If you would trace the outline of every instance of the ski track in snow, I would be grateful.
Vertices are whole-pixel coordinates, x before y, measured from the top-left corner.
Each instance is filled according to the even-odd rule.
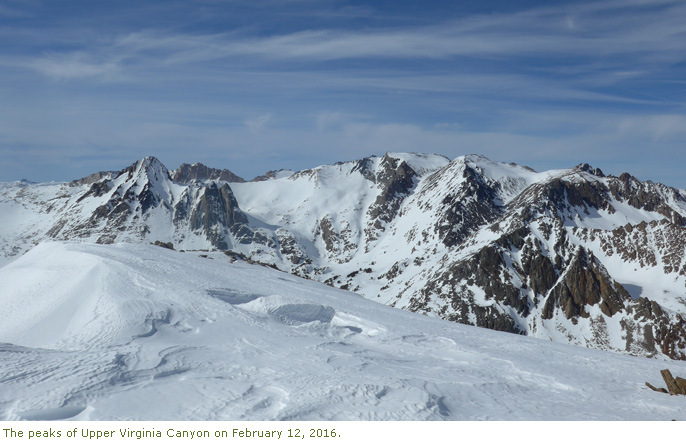
[[[150,246],[124,244],[107,246],[49,241],[0,270],[0,282],[11,285],[0,292],[0,420],[129,420],[302,420],[569,420],[684,419],[686,399],[650,392],[643,383],[661,384],[659,370],[668,367],[677,375],[686,376],[686,365],[573,347],[443,321],[375,304],[357,295],[253,265],[233,263],[223,256],[207,259]]]

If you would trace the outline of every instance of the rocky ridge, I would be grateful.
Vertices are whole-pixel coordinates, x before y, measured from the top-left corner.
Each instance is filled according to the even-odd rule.
[[[192,165],[186,164],[184,163],[177,169],[170,173],[173,180],[180,183],[188,183],[194,181],[202,182],[207,181],[246,182],[244,179],[227,169],[214,169],[200,163],[196,163]]]

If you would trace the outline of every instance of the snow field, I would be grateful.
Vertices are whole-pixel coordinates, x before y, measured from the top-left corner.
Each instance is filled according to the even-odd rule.
[[[204,258],[147,245],[100,245],[47,242],[0,270],[0,321],[0,419],[169,420],[657,420],[683,419],[685,400],[647,390],[643,381],[660,384],[659,369],[669,367],[675,375],[686,376],[686,365],[590,350],[455,324],[383,306],[344,291],[254,265],[232,263],[219,254]]]

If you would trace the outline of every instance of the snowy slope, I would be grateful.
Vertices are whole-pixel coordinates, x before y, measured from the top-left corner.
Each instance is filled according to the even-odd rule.
[[[676,189],[637,180],[626,173],[615,178],[587,165],[540,173],[512,163],[497,163],[477,154],[460,157],[449,163],[436,157],[429,162],[415,154],[387,154],[383,157],[314,168],[277,181],[232,185],[241,209],[279,228],[283,263],[273,260],[280,268],[355,292],[377,301],[463,323],[524,334],[550,340],[641,355],[686,358],[686,197]],[[582,281],[586,290],[571,285]]]
[[[99,245],[47,241],[0,270],[0,343],[0,418],[7,420],[30,419],[120,419],[390,420],[595,420],[683,420],[684,400],[648,390],[643,381],[659,384],[659,370],[668,366],[676,375],[686,376],[686,366],[680,361],[659,361],[573,347],[444,321],[380,305],[353,294],[267,268],[231,261],[218,252],[205,258],[143,244]]]

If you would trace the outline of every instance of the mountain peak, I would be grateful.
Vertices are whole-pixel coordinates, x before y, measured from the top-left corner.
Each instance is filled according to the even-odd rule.
[[[468,154],[470,155],[465,155],[457,158],[463,160],[464,162],[483,163],[483,162],[490,163],[494,162],[487,157],[483,155],[477,154]]]
[[[140,173],[144,169],[147,174],[160,172],[164,174],[169,175],[169,171],[162,163],[159,159],[153,156],[148,156],[143,158],[137,162],[137,169]]]
[[[382,160],[394,159],[402,161],[416,172],[416,174],[420,177],[437,170],[449,164],[451,160],[443,155],[428,153],[404,152],[386,152],[381,159]]]
[[[172,177],[174,181],[182,183],[188,183],[192,181],[224,181],[234,183],[243,183],[245,180],[227,169],[217,169],[209,167],[201,163],[196,163],[191,165],[184,163],[179,168],[172,172]]]
[[[121,171],[119,176],[126,174],[126,182],[133,180],[135,184],[142,185],[149,183],[159,183],[166,180],[171,181],[170,171],[162,164],[160,160],[153,156],[148,156],[143,158]]]
[[[587,172],[598,177],[605,177],[605,175],[602,171],[602,170],[598,168],[594,168],[587,163],[582,163],[574,167],[577,170]]]
[[[252,182],[268,181],[268,180],[284,178],[291,176],[294,172],[288,169],[280,169],[276,170],[268,170],[265,174],[254,177],[251,181]]]

